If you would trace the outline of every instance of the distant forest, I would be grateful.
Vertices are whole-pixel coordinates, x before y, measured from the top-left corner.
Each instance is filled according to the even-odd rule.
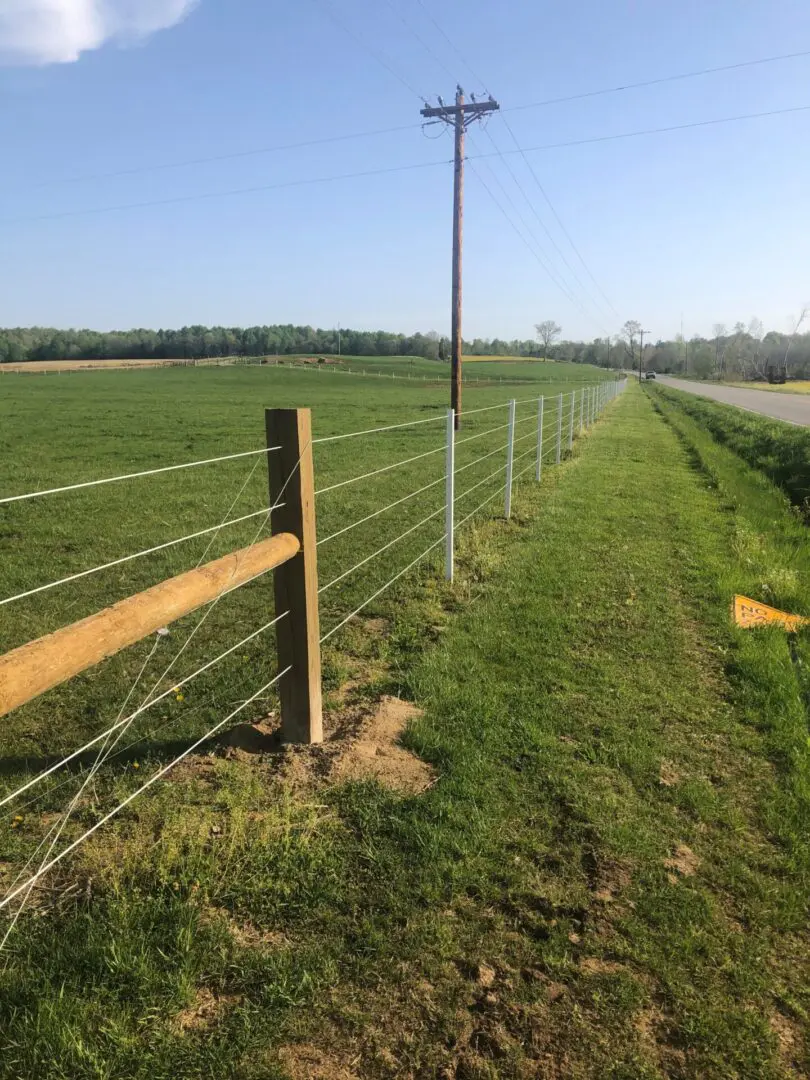
[[[449,357],[449,342],[435,332],[408,335],[379,331],[316,329],[308,326],[274,325],[242,328],[192,326],[174,330],[139,329],[105,332],[82,329],[64,330],[38,327],[0,329],[0,363],[51,360],[158,359],[197,359],[218,357],[311,354],[362,356],[418,356],[442,362]],[[712,336],[645,342],[642,367],[664,373],[686,373],[697,378],[758,379],[810,378],[810,333],[799,332],[810,317],[810,312],[801,313],[792,333],[766,332],[758,318],[729,327],[716,323]],[[589,342],[560,340],[545,345],[536,340],[475,339],[464,344],[466,355],[538,357],[619,369],[639,367],[640,324],[630,321],[613,337],[596,338]]]
[[[244,328],[192,326],[174,330],[135,329],[126,331],[61,330],[41,327],[0,329],[0,363],[51,360],[156,359],[197,359],[217,357],[304,354],[335,354],[339,351],[348,356],[419,356],[435,360],[445,359],[449,354],[449,343],[436,333],[406,335],[380,331],[317,329],[308,326],[274,325]],[[535,341],[476,340],[465,345],[470,355],[539,356],[540,345]]]

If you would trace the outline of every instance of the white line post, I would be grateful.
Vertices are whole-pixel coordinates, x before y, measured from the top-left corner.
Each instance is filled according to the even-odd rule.
[[[454,504],[455,500],[454,487],[455,461],[455,409],[449,409],[447,415],[446,444],[446,560],[445,577],[448,582],[452,582],[454,578]]]
[[[516,407],[516,402],[513,398],[509,403],[508,439],[507,450],[506,475],[505,516],[508,521],[511,515],[512,487],[514,450],[515,415]]]
[[[561,461],[562,426],[563,393],[558,394],[557,409],[556,441],[555,462],[558,466]]]
[[[537,448],[536,473],[536,481],[540,483],[542,476],[543,433],[544,413],[544,396],[539,397],[538,410]]]
[[[576,392],[572,390],[571,397],[571,402],[568,432],[568,451],[570,452],[573,446],[574,428],[574,418],[575,406]]]
[[[579,427],[579,434],[582,435],[584,424],[584,414],[585,392],[584,386],[580,391]]]

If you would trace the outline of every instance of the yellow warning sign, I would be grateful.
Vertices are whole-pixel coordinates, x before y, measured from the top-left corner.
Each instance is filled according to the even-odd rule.
[[[780,625],[788,631],[793,632],[806,625],[810,624],[810,619],[800,616],[787,613],[740,595],[735,595],[733,605],[733,616],[737,625],[743,628],[749,628],[774,624]]]

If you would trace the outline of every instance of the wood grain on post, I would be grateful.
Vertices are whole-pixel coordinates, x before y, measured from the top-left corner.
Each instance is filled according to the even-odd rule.
[[[300,548],[295,534],[280,534],[170,579],[87,618],[34,641],[0,657],[0,717],[5,714],[216,598],[225,592],[293,558]]]
[[[281,503],[272,511],[271,522],[274,533],[291,533],[300,540],[300,548],[295,557],[278,568],[274,576],[276,613],[290,612],[277,628],[279,670],[292,669],[279,683],[283,740],[292,743],[320,743],[323,737],[321,673],[314,479],[310,409],[268,409],[266,413],[267,446],[281,448],[268,454],[271,507]]]

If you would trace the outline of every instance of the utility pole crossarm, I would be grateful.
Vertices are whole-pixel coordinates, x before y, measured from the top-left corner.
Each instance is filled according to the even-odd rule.
[[[426,118],[433,118],[451,120],[460,114],[466,126],[470,123],[484,115],[501,109],[499,103],[491,99],[485,102],[466,103],[461,105],[426,107],[421,110],[421,115]]]

